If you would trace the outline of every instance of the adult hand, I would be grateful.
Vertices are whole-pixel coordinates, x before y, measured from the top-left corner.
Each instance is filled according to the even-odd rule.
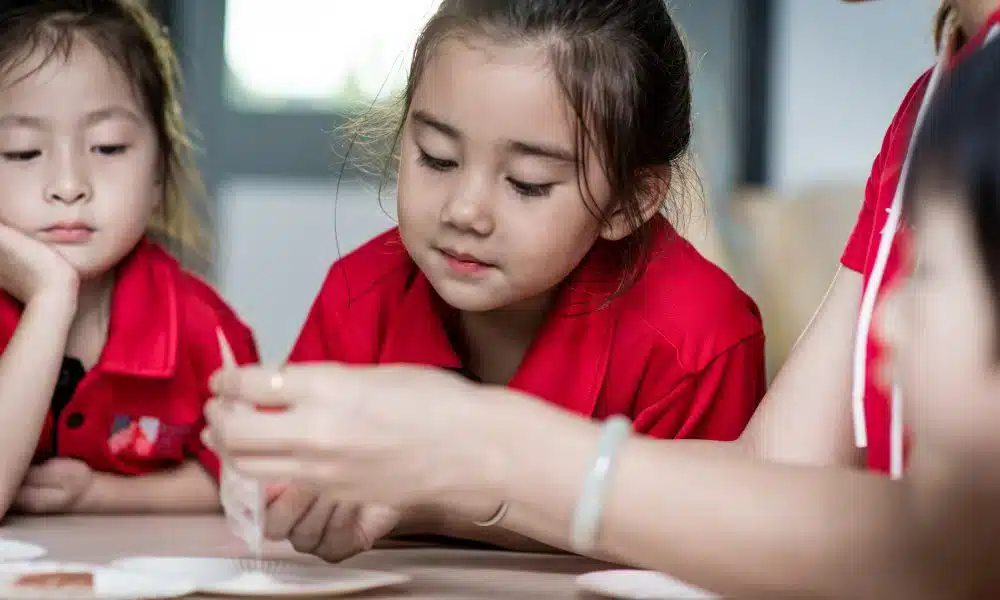
[[[289,540],[296,551],[312,554],[331,562],[343,560],[361,552],[371,549],[378,540],[391,533],[401,518],[400,512],[389,507],[341,502],[332,490],[320,492],[301,486],[289,486],[267,508],[265,536],[273,540]]]
[[[511,440],[518,420],[506,417],[503,408],[516,392],[474,384],[452,373],[430,368],[401,366],[363,367],[324,363],[291,365],[279,371],[255,365],[222,370],[213,376],[211,387],[216,398],[205,408],[209,426],[204,439],[235,469],[259,480],[291,482],[319,489],[335,489],[340,501],[400,506],[438,501],[452,494],[495,495],[504,479],[504,452],[494,440]],[[284,410],[258,410],[283,406]]]

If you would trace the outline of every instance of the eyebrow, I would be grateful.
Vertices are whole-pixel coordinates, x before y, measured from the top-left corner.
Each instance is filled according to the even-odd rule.
[[[104,121],[119,118],[139,123],[141,119],[135,112],[123,106],[111,106],[87,113],[82,120],[86,126],[91,126]],[[0,115],[0,127],[24,127],[36,129],[46,129],[47,125],[45,119],[33,115],[15,114]]]
[[[514,153],[526,156],[553,159],[561,162],[576,163],[578,158],[575,153],[562,147],[533,142],[512,140],[507,142],[508,149]],[[422,110],[412,112],[412,118],[419,124],[432,129],[450,138],[458,140],[463,137],[460,131],[455,127],[441,120]]]

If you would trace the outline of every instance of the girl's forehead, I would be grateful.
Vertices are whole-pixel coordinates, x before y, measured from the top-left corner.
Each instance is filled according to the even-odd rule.
[[[414,89],[412,108],[429,110],[464,132],[489,136],[520,139],[533,137],[558,138],[561,143],[572,146],[575,141],[574,114],[545,53],[539,49],[469,41],[463,38],[447,40],[438,45],[422,71]]]
[[[66,113],[75,110],[91,110],[100,105],[119,105],[139,112],[134,86],[115,60],[85,36],[76,35],[69,45],[38,45],[10,63],[10,67],[4,70],[0,88],[0,103],[9,109],[26,110],[35,113]]]

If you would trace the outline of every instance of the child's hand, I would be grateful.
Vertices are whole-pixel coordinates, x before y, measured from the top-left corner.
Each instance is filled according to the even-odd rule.
[[[38,297],[50,293],[68,297],[77,294],[79,277],[76,271],[68,261],[54,249],[44,243],[5,225],[0,224],[0,287],[25,304]]]
[[[32,514],[46,514],[70,512],[90,487],[93,480],[93,472],[87,464],[79,460],[66,458],[53,458],[38,466],[30,468],[14,502],[14,508],[22,512]]]
[[[331,562],[340,561],[372,548],[377,541],[390,533],[400,521],[401,516],[398,510],[376,505],[363,505],[341,502],[330,492],[318,493],[303,487],[291,486],[284,490],[269,506],[267,512],[265,536],[273,540],[288,539],[297,551],[312,554]]]

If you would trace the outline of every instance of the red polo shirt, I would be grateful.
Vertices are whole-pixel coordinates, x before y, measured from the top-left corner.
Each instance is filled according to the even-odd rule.
[[[210,286],[183,270],[174,258],[152,242],[143,241],[119,268],[111,303],[108,339],[97,364],[85,374],[74,359],[65,360],[36,453],[37,460],[55,456],[79,458],[96,470],[127,475],[139,475],[179,465],[188,457],[195,457],[217,478],[218,464],[216,457],[201,444],[199,437],[204,424],[203,405],[209,396],[207,378],[222,365],[215,329],[220,326],[228,337],[239,363],[257,362],[257,352],[252,334]],[[0,344],[5,348],[17,326],[22,306],[8,295],[0,293]]]
[[[866,288],[871,277],[882,232],[892,205],[918,111],[927,89],[932,74],[929,70],[919,78],[907,93],[885,136],[880,152],[876,157],[867,183],[864,202],[855,227],[840,260],[844,266],[863,275]],[[867,341],[865,391],[865,416],[868,435],[867,462],[870,470],[888,473],[890,465],[890,450],[891,404],[890,391],[879,385],[876,370],[885,348],[873,334],[873,327]],[[895,235],[877,298],[879,303],[883,296],[903,274],[907,231],[903,229]],[[990,28],[1000,22],[1000,11],[996,11],[980,31],[955,54],[950,63],[952,67],[982,45]]]
[[[559,291],[555,305],[509,384],[573,412],[601,419],[618,413],[631,417],[638,432],[664,438],[697,438],[731,440],[739,436],[765,392],[764,338],[759,313],[753,301],[722,271],[699,254],[660,217],[651,224],[654,237],[649,265],[638,282],[609,303],[605,301],[620,281],[614,245],[600,241]],[[291,362],[331,361],[366,364],[409,363],[461,370],[462,364],[448,339],[437,308],[439,300],[429,282],[409,257],[395,228],[371,241],[332,266],[289,358]]]

